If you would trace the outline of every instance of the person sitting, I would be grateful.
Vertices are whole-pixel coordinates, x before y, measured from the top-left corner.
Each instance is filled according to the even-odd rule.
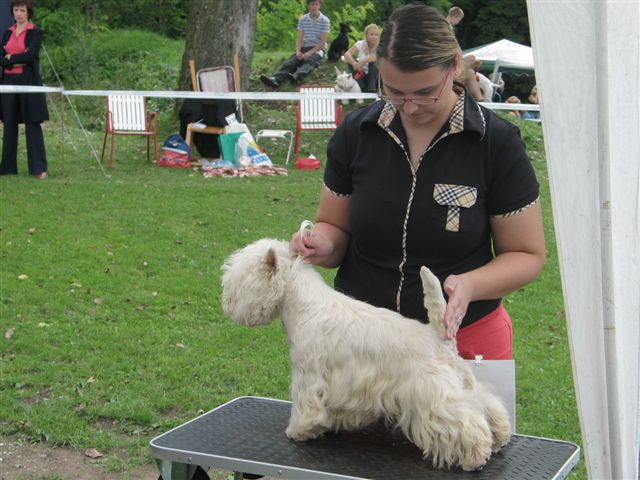
[[[380,36],[380,27],[375,24],[369,24],[364,30],[364,38],[356,42],[344,55],[344,59],[348,66],[349,70],[353,75],[353,77],[358,83],[362,92],[376,92],[378,87],[378,71],[376,61],[376,50],[378,47]]]
[[[278,89],[286,79],[295,84],[301,83],[304,78],[320,65],[324,56],[324,50],[330,30],[330,19],[320,12],[321,0],[307,0],[309,12],[299,18],[297,32],[295,53],[284,62],[280,68],[273,76],[261,75],[259,80],[268,87]]]
[[[505,103],[518,104],[522,103],[521,102],[521,101],[517,96],[513,95],[505,99]],[[512,111],[508,111],[508,114],[513,116],[520,117],[521,117],[521,111],[519,110],[510,110]]]
[[[477,68],[482,62],[476,60],[473,55],[469,55],[462,58],[459,72],[454,77],[456,81],[464,86],[477,102],[491,102],[493,94],[493,85],[487,77],[477,71]]]
[[[524,111],[521,116],[523,119],[530,120],[540,120],[540,115],[539,111]],[[531,90],[528,99],[529,103],[534,104],[538,104],[538,94],[537,85],[534,85]]]

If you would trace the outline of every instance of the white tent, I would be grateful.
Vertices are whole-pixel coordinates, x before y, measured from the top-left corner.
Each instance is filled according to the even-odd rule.
[[[497,78],[498,71],[502,68],[529,70],[534,70],[534,60],[532,48],[527,46],[516,43],[506,39],[503,39],[496,42],[486,45],[469,49],[464,51],[462,55],[474,55],[477,60],[481,60],[486,64],[493,64],[494,68],[493,74],[493,78]]]
[[[567,0],[527,0],[549,174],[573,369],[586,463],[590,479],[638,479],[640,439],[640,104],[640,3],[636,0],[611,1]]]

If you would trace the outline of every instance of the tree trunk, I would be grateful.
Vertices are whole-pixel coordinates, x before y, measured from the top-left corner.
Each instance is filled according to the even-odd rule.
[[[196,69],[225,65],[233,66],[233,55],[237,52],[239,57],[240,67],[240,85],[242,90],[247,90],[255,42],[257,7],[257,0],[193,0],[188,19],[185,49],[179,78],[178,89],[189,91],[192,87],[188,60],[194,60]]]

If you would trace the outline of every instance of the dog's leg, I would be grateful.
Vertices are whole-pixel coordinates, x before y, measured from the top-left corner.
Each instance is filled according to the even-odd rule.
[[[294,370],[291,387],[292,405],[291,415],[286,432],[287,437],[297,441],[302,441],[312,439],[321,435],[330,428],[330,423],[323,399],[325,387],[324,383],[319,375],[314,375],[309,371],[305,371],[304,375]],[[312,382],[308,382],[311,378]]]
[[[432,415],[434,424],[432,428],[437,434],[437,440],[434,445],[434,465],[443,463],[448,466],[459,465],[464,471],[471,471],[481,469],[491,455],[493,438],[489,425],[484,415],[478,409],[474,398],[450,398],[433,408]]]
[[[489,425],[481,411],[474,404],[476,397],[465,398],[458,396],[450,396],[438,401],[431,408],[427,405],[414,404],[411,414],[404,413],[401,426],[406,436],[421,449],[425,458],[430,458],[435,468],[459,466],[464,470],[471,471],[481,469],[491,455],[492,435]]]
[[[484,406],[484,412],[489,423],[493,436],[492,451],[497,452],[510,441],[512,430],[509,420],[508,412],[502,402],[488,391],[485,386],[479,383],[478,387],[479,405]]]

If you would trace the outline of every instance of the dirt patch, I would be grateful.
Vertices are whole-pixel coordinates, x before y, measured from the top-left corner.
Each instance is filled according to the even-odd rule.
[[[133,467],[122,472],[109,472],[100,464],[106,457],[101,460],[94,460],[86,456],[83,451],[49,446],[43,443],[33,444],[14,438],[0,439],[0,480],[157,480],[160,474],[154,465],[146,465],[138,467]],[[208,473],[211,480],[226,480],[233,477],[233,473],[212,468]],[[269,476],[262,480],[275,480]]]
[[[5,480],[41,480],[54,478],[58,480],[119,480],[123,479],[138,480],[157,480],[159,475],[155,466],[149,465],[133,468],[125,472],[106,472],[100,464],[100,460],[93,460],[85,456],[84,452],[71,449],[52,447],[45,444],[31,444],[14,439],[3,439],[0,443],[0,479]]]

